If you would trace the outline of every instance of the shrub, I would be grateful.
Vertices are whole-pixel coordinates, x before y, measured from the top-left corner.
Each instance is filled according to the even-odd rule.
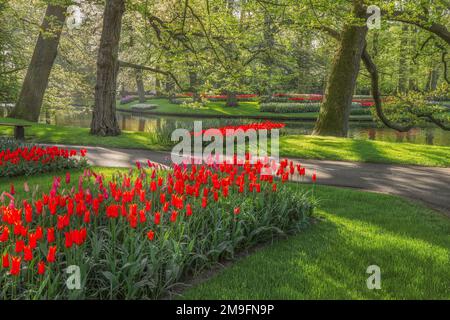
[[[81,150],[79,154],[76,150],[62,149],[55,147],[42,147],[34,145],[27,145],[15,144],[8,141],[0,148],[0,177],[10,177],[24,175],[28,176],[36,174],[50,172],[65,169],[86,167],[87,163],[85,150]]]
[[[314,113],[320,111],[320,103],[301,103],[303,104],[297,103],[264,103],[260,105],[260,112],[285,113]],[[369,107],[363,107],[358,103],[352,103],[351,115],[370,115],[371,111]]]
[[[300,113],[319,112],[320,108],[320,104],[316,103],[301,104],[297,103],[264,103],[260,105],[260,112],[285,113]]]
[[[108,181],[101,174],[88,171],[79,179],[76,191],[64,191],[71,189],[71,183],[55,177],[50,193],[29,201],[14,201],[19,207],[7,204],[0,206],[0,250],[4,264],[0,271],[1,292],[0,299],[60,298],[118,299],[157,298],[166,295],[173,285],[223,259],[232,258],[237,252],[280,235],[297,232],[308,223],[313,207],[307,195],[298,190],[277,182],[270,176],[263,176],[257,165],[238,166],[234,165],[179,167],[165,174],[150,163],[151,170],[138,169],[127,173],[117,173]],[[81,272],[82,290],[68,290],[64,280],[65,270],[70,265],[78,266]],[[287,161],[281,164],[279,175],[284,182],[292,173]],[[12,235],[13,229],[18,235]]]

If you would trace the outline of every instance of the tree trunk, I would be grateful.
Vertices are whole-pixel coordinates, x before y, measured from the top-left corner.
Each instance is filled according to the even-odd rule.
[[[227,96],[226,107],[237,107],[238,105],[237,93],[233,91],[229,91],[228,93],[227,91]]]
[[[417,74],[416,69],[417,71],[417,65],[413,63],[410,60],[409,65],[409,75],[408,90],[411,91],[418,91],[418,87]],[[410,46],[410,51],[415,52],[416,52],[417,48],[417,33],[418,29],[414,27],[411,27]]]
[[[190,89],[190,90],[193,94],[193,102],[200,102],[201,100],[200,93],[199,95],[198,88],[198,76],[196,72],[195,71],[191,71],[190,73],[189,71]]]
[[[145,103],[146,101],[144,84],[143,79],[143,74],[142,70],[138,70],[140,69],[136,70],[136,81],[138,94],[140,103]]]
[[[361,58],[365,43],[365,39],[367,32],[367,26],[352,26],[346,25],[341,36],[339,48],[335,57],[325,93],[324,101],[321,107],[319,116],[314,130],[313,135],[347,136],[348,130],[348,124],[352,100],[359,71]],[[364,16],[365,10],[357,6],[355,14],[359,17]]]
[[[431,72],[430,87],[429,86],[430,91],[435,91],[437,88],[439,76],[439,71],[437,69],[433,68]]]
[[[66,7],[54,5],[48,5],[41,27],[41,31],[38,38],[28,70],[23,83],[17,104],[11,113],[10,117],[22,119],[37,122],[39,118],[40,113],[44,96],[53,64],[57,55],[58,46],[65,19]]]
[[[406,57],[405,52],[407,48],[408,44],[408,33],[409,29],[407,24],[402,26],[401,34],[400,47],[399,57],[398,64],[399,62],[398,69],[398,73],[397,92],[401,93],[405,93],[407,91],[408,75],[408,69]]]
[[[95,89],[95,105],[91,127],[91,134],[103,136],[112,136],[119,135],[120,131],[116,116],[116,86],[117,76],[119,69],[118,55],[122,21],[122,17],[125,10],[125,5],[124,0],[107,0],[105,6],[102,33],[97,62],[97,81]]]

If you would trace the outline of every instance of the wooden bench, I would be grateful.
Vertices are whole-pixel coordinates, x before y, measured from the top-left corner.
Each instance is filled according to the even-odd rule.
[[[14,138],[18,140],[24,140],[25,138],[25,127],[31,127],[31,125],[29,124],[11,123],[0,123],[0,126],[5,126],[14,127]]]

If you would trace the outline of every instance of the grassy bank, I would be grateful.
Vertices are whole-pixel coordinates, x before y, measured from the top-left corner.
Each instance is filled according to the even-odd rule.
[[[389,163],[428,166],[450,167],[450,147],[402,143],[393,143],[389,142],[328,137],[317,137],[298,135],[280,137],[280,154],[284,156],[308,159],[320,159],[380,163]],[[48,143],[74,145],[78,145],[157,150],[170,150],[170,146],[160,144],[159,140],[155,135],[148,133],[124,131],[119,137],[99,137],[90,135],[88,128],[65,127],[42,124],[33,124],[32,127],[26,129],[26,140],[38,143]],[[13,129],[8,127],[0,127],[0,135],[12,135]],[[0,122],[25,122],[20,120],[0,118]]]
[[[221,271],[211,279],[184,292],[183,298],[192,299],[448,299],[450,295],[448,280],[450,276],[450,219],[419,205],[412,204],[397,197],[328,187],[317,187],[316,196],[319,200],[319,213],[320,221],[303,233],[266,247]],[[378,265],[381,269],[381,290],[367,290],[366,279],[370,276],[365,272],[369,265]]]

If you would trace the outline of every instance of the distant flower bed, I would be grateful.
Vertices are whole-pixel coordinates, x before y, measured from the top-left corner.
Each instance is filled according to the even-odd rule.
[[[165,173],[152,163],[146,169],[138,162],[137,169],[116,174],[108,180],[99,172],[88,170],[75,181],[67,173],[66,177],[54,177],[50,192],[26,200],[5,192],[0,202],[0,279],[3,299],[56,299],[78,298],[101,299],[131,299],[158,298],[167,294],[172,287],[190,275],[195,275],[214,264],[254,245],[268,241],[279,235],[297,232],[307,225],[314,208],[307,193],[283,184],[294,176],[305,177],[305,168],[286,160],[276,164],[255,163],[191,166],[177,166]],[[77,266],[80,271],[82,290],[67,290],[65,278],[67,266]],[[267,175],[263,169],[272,168],[272,164],[276,167],[273,175]],[[316,182],[316,176],[312,174],[311,181]]]
[[[87,163],[85,150],[81,150],[79,153],[74,150],[53,147],[27,146],[19,147],[13,149],[7,148],[0,148],[0,177],[10,177],[24,175],[28,176],[36,174],[72,168],[84,167]]]
[[[138,100],[138,97],[136,96],[126,96],[121,98],[120,103],[122,105],[130,103]]]
[[[198,135],[218,133],[222,134],[222,135],[227,137],[228,133],[234,134],[233,133],[238,130],[242,130],[244,132],[251,130],[267,130],[269,131],[275,129],[281,129],[285,127],[285,123],[276,123],[268,121],[260,123],[253,123],[244,125],[230,126],[226,126],[218,128],[212,128],[204,130],[200,132],[194,132],[191,134]]]
[[[270,97],[265,97],[262,102],[288,102],[299,103],[318,102],[322,102],[324,97],[323,95],[319,94],[290,94],[278,93]],[[356,96],[352,103],[358,104],[363,107],[371,107],[375,105],[373,99],[369,97],[365,98],[361,98],[360,96]]]

